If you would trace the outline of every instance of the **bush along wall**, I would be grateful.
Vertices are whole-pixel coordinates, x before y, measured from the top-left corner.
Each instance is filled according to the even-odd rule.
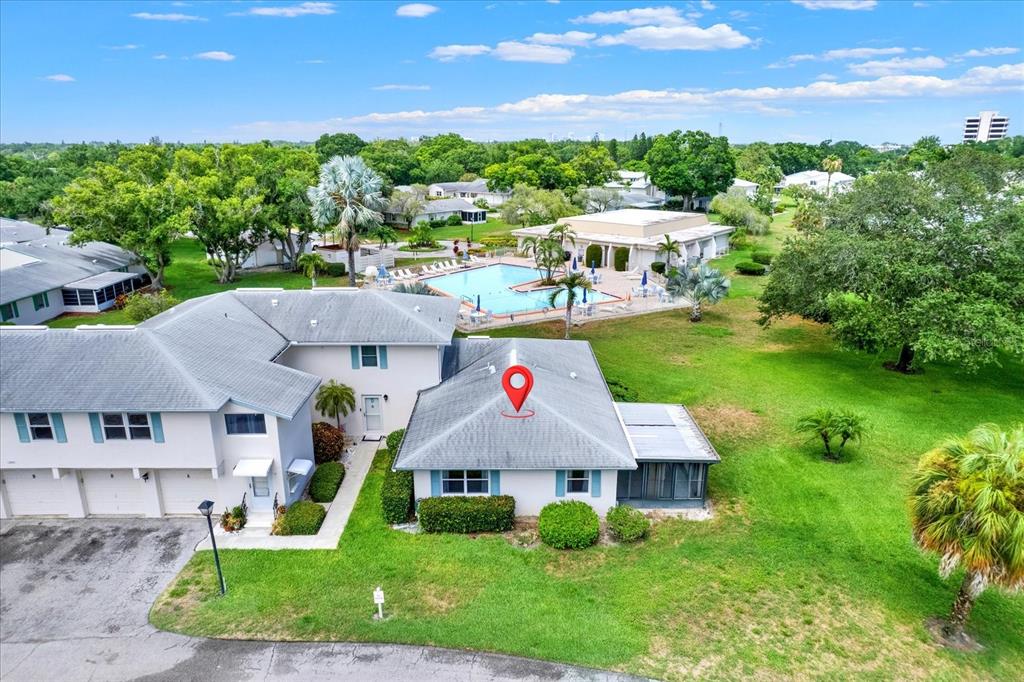
[[[272,531],[274,535],[316,535],[326,515],[326,511],[322,505],[309,501],[301,500],[287,507],[286,511],[275,520]]]
[[[538,530],[541,540],[551,547],[558,549],[582,549],[595,544],[598,539],[600,531],[600,522],[595,510],[583,501],[574,500],[547,504],[542,510],[538,522]]]
[[[387,447],[386,456],[387,468],[381,490],[381,507],[384,520],[390,524],[397,524],[406,522],[410,517],[413,506],[413,471],[393,471],[392,468],[405,431],[400,429],[390,434],[386,440]]]
[[[583,266],[586,268],[590,268],[592,263],[596,267],[602,267],[602,247],[595,244],[587,245],[585,252]]]
[[[311,499],[315,502],[332,502],[343,480],[345,473],[345,467],[339,462],[327,462],[317,467],[311,478],[308,491]]]
[[[628,266],[629,253],[629,249],[624,247],[617,247],[614,251],[614,270],[621,272],[626,271]]]
[[[434,497],[422,499],[419,504],[417,513],[421,529],[429,533],[457,533],[504,532],[512,529],[514,521],[515,505],[513,496],[499,495],[498,496],[444,497]]]

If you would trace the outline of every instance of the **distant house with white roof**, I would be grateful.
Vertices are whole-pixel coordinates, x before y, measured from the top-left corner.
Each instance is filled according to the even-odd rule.
[[[752,199],[756,196],[759,186],[759,184],[739,178],[734,178],[729,190],[742,191],[748,199]]]
[[[556,224],[567,224],[574,230],[576,255],[586,268],[591,265],[585,258],[588,245],[598,245],[601,250],[601,257],[595,267],[612,266],[615,249],[628,249],[628,269],[649,269],[652,262],[665,260],[665,252],[659,252],[659,246],[667,235],[681,244],[681,255],[673,258],[673,264],[683,258],[689,263],[714,258],[727,252],[729,248],[729,236],[736,228],[709,222],[706,214],[700,213],[646,210],[642,209],[623,209],[612,211],[561,218]],[[519,228],[511,232],[522,249],[525,238],[546,235],[554,225]]]
[[[69,243],[70,232],[53,228],[49,236],[33,236],[46,233],[42,226],[0,218],[0,235],[3,239],[0,249],[0,321],[17,325],[38,324],[67,312],[84,313],[100,312],[114,306],[116,297],[150,285],[150,274],[134,255],[112,244],[94,241],[75,246]]]
[[[475,203],[479,199],[483,199],[491,207],[497,207],[504,203],[511,195],[511,191],[492,190],[488,188],[488,181],[482,177],[471,181],[445,182],[428,185],[427,195],[432,198],[457,198],[464,199],[471,203]]]
[[[454,199],[441,199],[424,201],[422,209],[412,220],[410,226],[423,222],[434,220],[445,220],[454,215],[459,216],[463,224],[478,224],[485,223],[487,219],[487,209],[479,208],[465,199],[458,198]],[[397,206],[392,205],[383,212],[385,222],[402,226],[407,225]]]
[[[647,173],[640,171],[618,170],[614,172],[617,178],[605,183],[604,187],[611,189],[618,189],[627,194],[641,194],[664,203],[667,195],[653,183]]]
[[[785,176],[782,181],[775,186],[776,195],[787,187],[798,186],[806,187],[819,192],[825,192],[828,186],[832,192],[842,192],[851,188],[855,179],[853,176],[840,172],[833,173],[830,181],[827,173],[819,170],[808,170]]]

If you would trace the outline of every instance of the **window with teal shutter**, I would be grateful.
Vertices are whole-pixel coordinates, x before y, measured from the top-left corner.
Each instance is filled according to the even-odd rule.
[[[89,419],[94,443],[104,443],[104,438],[103,431],[100,419],[100,415],[97,413],[89,413]]]
[[[441,471],[437,470],[433,470],[430,472],[431,484],[431,497],[441,496]]]
[[[152,440],[157,443],[164,443],[164,434],[162,426],[162,419],[160,413],[152,412],[154,413],[149,413],[150,422],[152,429]]]
[[[14,413],[13,415],[16,425],[19,441],[25,443],[30,442],[30,437],[26,419],[24,413]]]
[[[500,470],[490,470],[490,495],[496,496],[497,495],[501,495],[500,486]]]
[[[593,470],[591,473],[591,497],[601,497],[601,470]]]
[[[563,470],[556,470],[556,482],[555,491],[556,497],[564,497],[566,489],[566,472]]]
[[[378,353],[379,365],[380,369],[388,369],[388,363],[387,346],[383,346],[378,346]]]
[[[66,431],[61,413],[51,413],[50,417],[53,428],[56,441],[60,443],[67,443]]]
[[[360,369],[361,365],[360,358],[360,350],[359,346],[351,346],[350,349],[352,369],[356,370]]]

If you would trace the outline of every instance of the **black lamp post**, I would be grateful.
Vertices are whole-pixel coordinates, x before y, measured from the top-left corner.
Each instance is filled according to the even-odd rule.
[[[226,587],[221,567],[212,524],[212,510],[215,502],[208,500],[204,500],[198,507],[199,511],[207,518],[211,542],[213,550],[220,588],[220,591],[223,596],[226,592]]]

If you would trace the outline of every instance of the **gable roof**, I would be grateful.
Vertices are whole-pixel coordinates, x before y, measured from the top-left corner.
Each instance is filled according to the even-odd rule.
[[[457,339],[446,353],[442,384],[420,392],[394,466],[398,469],[494,469],[515,470],[573,468],[636,469],[631,448],[600,369],[588,342],[510,338],[506,339]],[[501,413],[515,414],[501,384],[503,373],[513,359],[533,372],[534,386],[522,409],[536,412],[530,418],[508,418]]]
[[[66,236],[52,235],[24,242],[5,244],[1,250],[15,256],[0,259],[0,303],[6,303],[62,287],[69,283],[134,264],[138,261],[133,255],[117,246],[103,242],[94,241],[75,246],[68,244]]]
[[[0,327],[0,411],[216,411],[230,401],[291,420],[321,382],[320,377],[273,362],[291,343],[349,344],[360,343],[449,345],[459,303],[454,299],[368,290],[237,290],[189,300],[134,327],[81,326],[71,330],[34,327]],[[316,328],[309,325],[309,314],[319,317]]]
[[[446,199],[427,200],[421,213],[427,215],[444,212],[465,211],[479,211],[484,210],[477,207],[465,199],[461,198],[446,198]]]

